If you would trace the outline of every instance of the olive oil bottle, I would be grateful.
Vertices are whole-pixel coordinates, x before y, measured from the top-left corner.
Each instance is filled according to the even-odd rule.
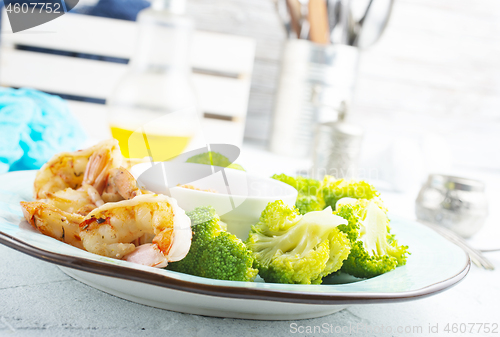
[[[127,73],[117,86],[107,101],[109,122],[112,136],[119,141],[122,154],[128,158],[142,158],[148,156],[155,161],[163,161],[180,154],[187,149],[194,138],[199,138],[201,117],[191,79],[191,68],[189,62],[189,52],[193,30],[193,22],[184,16],[185,0],[157,0],[152,2],[152,6],[140,12],[138,16],[139,33],[135,51],[130,60]]]

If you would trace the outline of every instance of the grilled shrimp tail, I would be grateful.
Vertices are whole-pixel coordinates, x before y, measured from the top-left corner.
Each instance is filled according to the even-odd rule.
[[[79,233],[80,232],[79,225],[85,218],[81,215],[65,212],[52,205],[42,202],[36,201],[34,202],[21,202],[22,210],[25,218],[34,228],[39,230],[43,234],[47,235],[58,240],[83,249],[83,247]]]

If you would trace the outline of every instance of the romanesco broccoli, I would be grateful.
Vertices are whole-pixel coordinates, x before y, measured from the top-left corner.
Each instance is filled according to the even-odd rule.
[[[334,213],[342,217],[348,221],[348,225],[341,225],[337,227],[346,234],[351,242],[351,251],[347,259],[342,266],[341,271],[360,278],[370,278],[387,272],[392,270],[398,266],[405,265],[409,247],[400,245],[390,233],[389,221],[385,209],[378,198],[370,200],[362,199],[349,203],[341,203]]]
[[[185,258],[177,262],[170,263],[167,267],[167,269],[197,276],[223,280],[242,281],[253,281],[259,271],[251,267],[254,261],[251,250],[250,252],[243,242],[235,236],[225,231],[222,223],[212,207],[207,207],[200,207],[186,214],[191,218],[192,226],[193,236],[190,250]]]
[[[253,251],[255,260],[254,266],[259,270],[259,275],[267,282],[278,283],[321,284],[322,278],[340,269],[350,250],[350,242],[346,235],[337,229],[338,225],[348,223],[343,219],[332,214],[331,207],[323,211],[310,212],[302,216],[295,207],[290,208],[280,200],[269,203],[262,213],[258,223],[252,227],[247,242],[247,247]]]

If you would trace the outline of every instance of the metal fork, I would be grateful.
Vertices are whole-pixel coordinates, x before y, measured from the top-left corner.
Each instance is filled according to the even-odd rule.
[[[489,270],[495,270],[494,265],[478,250],[472,247],[461,237],[457,234],[450,230],[442,226],[420,220],[418,221],[423,224],[432,229],[444,237],[464,250],[470,257],[471,261],[479,267]]]

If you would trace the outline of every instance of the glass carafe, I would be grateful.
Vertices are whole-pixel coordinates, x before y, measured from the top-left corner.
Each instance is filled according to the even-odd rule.
[[[163,161],[184,152],[196,137],[199,141],[201,117],[194,90],[190,81],[191,71],[189,60],[189,52],[193,30],[193,22],[182,15],[185,4],[183,0],[161,0],[153,2],[152,7],[141,11],[138,17],[139,38],[133,55],[129,63],[129,71],[119,83],[107,101],[111,131],[114,138],[118,140],[123,154],[127,158],[141,158],[149,156],[155,161]]]

